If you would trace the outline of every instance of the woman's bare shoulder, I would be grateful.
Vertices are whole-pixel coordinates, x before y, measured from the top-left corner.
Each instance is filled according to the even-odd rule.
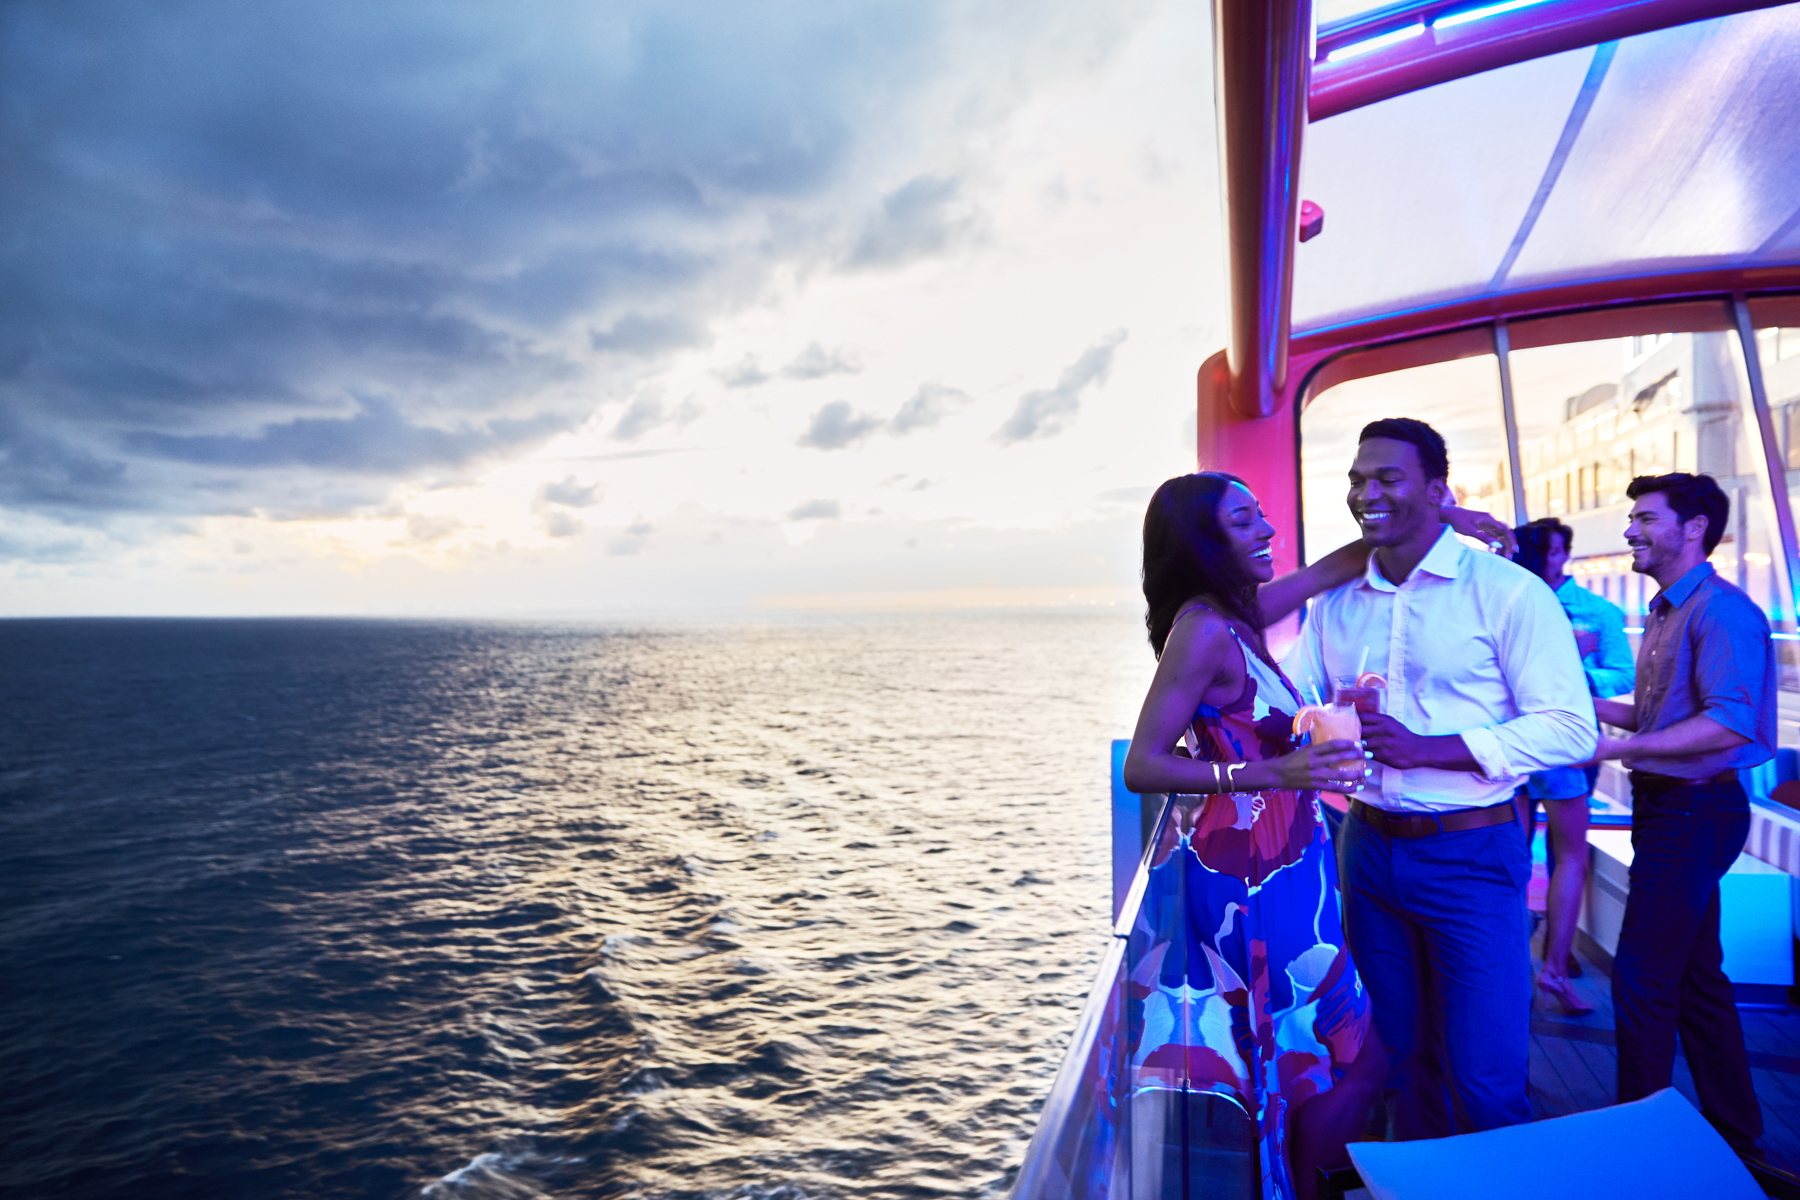
[[[1232,636],[1229,621],[1211,608],[1197,601],[1188,604],[1175,616],[1164,652],[1165,659],[1175,654],[1180,662],[1216,657],[1221,646],[1228,642]]]

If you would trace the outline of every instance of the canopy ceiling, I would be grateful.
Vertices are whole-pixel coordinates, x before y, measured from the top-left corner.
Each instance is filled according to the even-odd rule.
[[[1800,263],[1800,3],[1670,28],[1500,68],[1408,93],[1323,119],[1306,129],[1299,194],[1325,209],[1324,233],[1297,248],[1292,309],[1295,336],[1417,309],[1589,280]],[[1321,21],[1376,6],[1343,0],[1319,8]]]

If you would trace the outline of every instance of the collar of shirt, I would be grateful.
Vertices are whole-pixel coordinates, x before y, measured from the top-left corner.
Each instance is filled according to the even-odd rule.
[[[1448,525],[1443,525],[1436,541],[1414,569],[1413,575],[1424,572],[1446,579],[1456,578],[1460,572],[1463,555],[1468,551]],[[1397,592],[1401,585],[1389,580],[1381,571],[1376,554],[1371,553],[1365,569],[1364,583],[1380,591]]]
[[[1705,579],[1715,573],[1713,566],[1708,562],[1703,562],[1686,573],[1674,583],[1660,591],[1651,601],[1651,608],[1657,608],[1665,604],[1671,608],[1678,608],[1683,605]]]

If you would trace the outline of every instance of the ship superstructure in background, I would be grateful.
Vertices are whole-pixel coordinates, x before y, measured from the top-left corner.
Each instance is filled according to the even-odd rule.
[[[1641,618],[1647,598],[1643,577],[1632,574],[1623,536],[1629,504],[1625,490],[1633,476],[1674,471],[1704,472],[1717,478],[1733,500],[1734,525],[1712,559],[1720,571],[1770,606],[1772,556],[1764,523],[1756,520],[1759,482],[1733,333],[1703,332],[1620,338],[1617,378],[1598,378],[1590,388],[1565,398],[1563,418],[1556,431],[1520,445],[1526,507],[1531,518],[1556,517],[1575,530],[1576,554],[1568,569],[1577,581]],[[1791,490],[1800,485],[1800,329],[1772,328],[1758,332],[1775,430]],[[1498,493],[1482,505],[1499,516],[1511,515],[1511,496]]]
[[[1647,595],[1623,563],[1624,487],[1633,474],[1685,469],[1711,472],[1733,494],[1733,526],[1714,561],[1769,613],[1782,661],[1781,746],[1800,748],[1800,638],[1794,623],[1800,572],[1800,152],[1800,3],[1724,0],[1318,0],[1277,0],[1213,0],[1214,63],[1232,325],[1230,344],[1198,369],[1197,465],[1245,476],[1277,531],[1272,548],[1279,573],[1360,535],[1345,509],[1346,471],[1364,422],[1398,414],[1428,419],[1448,440],[1453,488],[1511,522],[1556,515],[1575,529],[1575,577],[1638,615]],[[1254,1158],[1254,1097],[1207,1094],[1179,1066],[1186,1023],[1207,1019],[1201,995],[1156,964],[1188,962],[1180,881],[1159,868],[1171,836],[1167,809],[1157,826],[1116,818],[1115,844],[1152,847],[1117,903],[1115,934],[1017,1180],[1019,1199],[1247,1197],[1268,1174]],[[1776,872],[1800,873],[1772,847]],[[1790,918],[1785,892],[1770,913]]]
[[[1560,375],[1562,390],[1522,389],[1516,397],[1523,507],[1528,518],[1556,517],[1574,530],[1575,552],[1567,571],[1581,584],[1640,618],[1649,597],[1643,577],[1632,574],[1623,535],[1630,505],[1624,490],[1635,475],[1694,470],[1715,476],[1733,500],[1733,525],[1711,560],[1722,573],[1779,613],[1766,513],[1762,512],[1752,414],[1735,334],[1725,331],[1650,334],[1556,349],[1574,364]],[[1795,507],[1800,507],[1800,327],[1759,329],[1757,337],[1777,445]],[[1459,501],[1511,521],[1516,513],[1507,457],[1494,453],[1455,465],[1453,482]],[[1329,508],[1342,502],[1325,485],[1308,510],[1325,509],[1317,537],[1308,535],[1309,548],[1330,542],[1335,519]],[[1333,400],[1327,392],[1312,419],[1324,417]],[[1532,352],[1514,354],[1515,371]],[[1502,425],[1496,394],[1494,427]]]

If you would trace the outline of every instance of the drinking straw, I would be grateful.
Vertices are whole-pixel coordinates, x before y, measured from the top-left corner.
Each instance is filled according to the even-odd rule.
[[[1355,678],[1359,681],[1364,673],[1369,655],[1369,648],[1366,644],[1362,649]]]

